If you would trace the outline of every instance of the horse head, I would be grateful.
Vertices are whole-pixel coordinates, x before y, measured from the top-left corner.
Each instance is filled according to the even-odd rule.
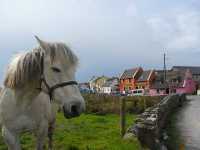
[[[50,95],[50,99],[52,99],[56,102],[62,105],[63,107],[64,116],[67,118],[75,117],[80,115],[85,109],[85,103],[83,98],[81,94],[80,93],[77,83],[75,80],[75,74],[78,62],[78,59],[76,55],[63,43],[51,43],[45,42],[36,37],[37,40],[41,48],[44,53],[43,54],[42,64],[40,65],[43,65],[42,70],[41,88],[45,90]]]

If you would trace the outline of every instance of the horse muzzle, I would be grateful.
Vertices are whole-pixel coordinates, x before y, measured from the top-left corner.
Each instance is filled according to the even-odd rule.
[[[80,116],[80,114],[86,109],[79,103],[75,103],[73,104],[67,104],[69,105],[65,104],[63,107],[63,111],[65,118],[70,119],[71,118]]]

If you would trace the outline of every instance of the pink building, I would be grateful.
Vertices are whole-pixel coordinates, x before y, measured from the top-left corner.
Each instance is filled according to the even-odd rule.
[[[169,94],[169,85],[165,82],[164,81],[164,74],[163,70],[156,70],[155,73],[155,80],[154,80],[152,85],[150,89],[149,90],[149,95],[152,96],[165,95]]]
[[[166,95],[172,93],[181,93],[192,94],[196,92],[196,83],[193,79],[192,76],[192,72],[191,74],[190,70],[182,71],[176,71],[170,70],[168,71],[167,72],[167,77],[166,82],[164,82],[163,77],[163,71],[157,71],[156,74],[156,80],[155,80],[153,85],[149,92],[149,95],[153,96],[158,95]]]
[[[158,85],[156,88],[155,84],[150,90],[149,88],[149,95],[152,96],[167,95],[169,94],[169,89],[167,85]]]
[[[196,84],[194,80],[192,79],[192,75],[190,71],[188,69],[185,74],[185,76],[182,87],[178,87],[176,90],[176,93],[181,93],[192,94],[196,92]]]

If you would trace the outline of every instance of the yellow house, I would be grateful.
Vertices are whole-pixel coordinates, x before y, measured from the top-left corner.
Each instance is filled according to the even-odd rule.
[[[100,76],[102,77],[96,77],[92,80],[90,82],[90,89],[94,91],[94,92],[101,93],[103,89],[102,88],[103,86],[109,78],[105,76]]]

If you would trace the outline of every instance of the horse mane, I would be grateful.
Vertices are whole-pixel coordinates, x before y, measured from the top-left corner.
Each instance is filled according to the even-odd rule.
[[[4,81],[4,86],[13,89],[22,87],[28,83],[38,80],[39,81],[42,70],[43,56],[45,52],[44,51],[41,47],[38,47],[28,52],[22,53],[19,54],[14,57],[8,67]],[[50,53],[50,62],[51,60],[52,64],[56,57],[56,53],[58,52],[62,52],[66,57],[66,59],[70,65],[76,65],[78,61],[78,59],[76,55],[63,43],[48,43],[49,48],[47,49]]]

